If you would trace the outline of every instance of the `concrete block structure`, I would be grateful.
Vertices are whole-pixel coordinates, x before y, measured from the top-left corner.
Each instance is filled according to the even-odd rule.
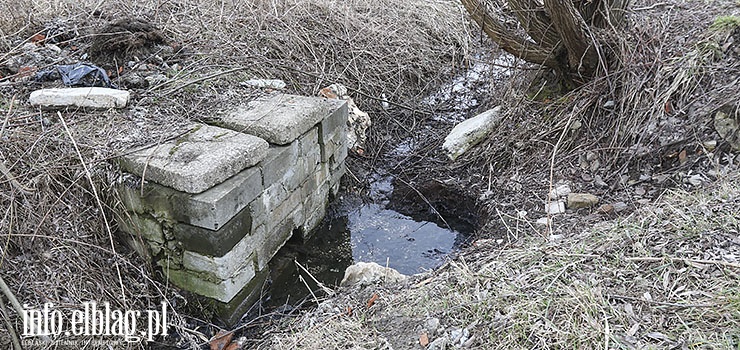
[[[278,94],[273,94],[231,111],[210,125],[197,124],[186,134],[174,140],[127,155],[121,161],[121,168],[132,175],[118,187],[126,211],[119,213],[118,222],[128,241],[138,252],[160,267],[171,282],[181,288],[214,300],[226,322],[236,322],[244,310],[253,303],[268,273],[268,262],[295,232],[306,235],[319,224],[325,213],[330,195],[338,192],[339,180],[345,171],[347,107],[345,101]]]

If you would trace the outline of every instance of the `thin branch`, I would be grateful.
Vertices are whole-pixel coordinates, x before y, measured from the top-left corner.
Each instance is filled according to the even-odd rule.
[[[638,262],[642,261],[647,262],[661,262],[665,261],[676,262],[692,263],[699,264],[709,264],[740,269],[740,264],[714,260],[708,260],[696,259],[684,258],[672,257],[669,256],[665,257],[630,257],[626,258],[627,261]]]
[[[556,70],[560,65],[552,51],[545,48],[539,47],[537,43],[525,39],[514,35],[510,31],[505,28],[501,22],[493,18],[486,10],[479,0],[460,0],[472,18],[483,30],[486,34],[504,50],[526,61],[547,66]]]

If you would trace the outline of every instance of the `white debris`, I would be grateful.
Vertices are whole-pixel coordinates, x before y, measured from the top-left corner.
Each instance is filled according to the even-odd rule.
[[[454,160],[475,145],[484,139],[496,126],[502,117],[501,110],[501,105],[466,120],[456,125],[450,133],[445,139],[443,147],[450,159]]]
[[[555,188],[550,191],[549,196],[550,199],[556,199],[567,196],[567,195],[571,193],[571,189],[569,185],[567,184],[562,184],[555,187]]]
[[[286,87],[286,83],[282,80],[276,79],[251,79],[241,83],[241,85],[249,86],[259,88],[266,88],[278,90],[282,90]]]
[[[340,99],[348,101],[348,118],[347,147],[353,151],[364,150],[366,142],[366,132],[372,123],[368,114],[357,107],[353,100],[348,94],[348,90],[344,85],[335,83],[328,86],[320,90],[319,95],[331,99]]]
[[[372,262],[368,263],[362,262],[358,262],[348,267],[345,272],[344,278],[340,284],[341,286],[362,285],[369,285],[379,283],[398,283],[408,278],[394,269],[381,266],[379,264]]]
[[[70,106],[93,108],[103,109],[116,108],[124,108],[128,103],[130,96],[129,91],[98,87],[79,87],[77,88],[66,88],[44,89],[32,92],[29,99],[31,105],[46,107],[72,107]]]
[[[545,212],[552,215],[557,214],[563,213],[566,211],[565,207],[565,203],[561,201],[557,201],[557,202],[546,203],[545,206]]]

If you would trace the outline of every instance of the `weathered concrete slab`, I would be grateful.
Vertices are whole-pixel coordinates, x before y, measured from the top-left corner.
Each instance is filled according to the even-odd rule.
[[[142,191],[138,182],[133,187],[128,184],[123,184],[117,188],[121,200],[128,211],[138,213],[153,212],[160,216],[169,217],[180,222],[215,231],[222,227],[248,205],[252,201],[263,192],[261,170],[257,167],[253,167],[244,170],[210,189],[195,195],[179,191],[151,182],[145,184]]]
[[[179,287],[189,291],[227,303],[233,299],[253,278],[256,272],[253,264],[249,264],[239,271],[231,278],[224,280],[210,280],[195,272],[187,270],[169,269],[163,269],[165,274],[169,280]]]
[[[173,231],[175,237],[180,244],[184,249],[210,256],[222,256],[227,253],[251,231],[252,215],[250,211],[246,209],[242,211],[217,231],[210,230],[181,223],[174,224]]]
[[[132,234],[129,240],[142,255],[150,254],[152,263],[164,268],[173,283],[185,289],[208,298],[221,309],[219,313],[233,322],[237,322],[240,314],[234,313],[235,308],[242,308],[259,297],[259,288],[266,278],[269,261],[294,233],[306,234],[320,223],[326,212],[328,197],[338,190],[339,180],[345,171],[344,160],[347,156],[346,135],[347,110],[344,102],[284,95],[277,95],[245,108],[245,113],[263,113],[236,130],[202,126],[177,140],[128,156],[122,163],[122,167],[150,181],[130,176],[117,189],[128,213],[140,221],[122,222],[121,227]],[[270,137],[273,144],[240,131],[255,132],[248,127],[261,124],[265,137]],[[283,106],[291,99],[303,101],[292,106]],[[281,116],[275,110],[298,114]],[[257,139],[256,147],[244,139]],[[204,168],[199,170],[192,163]]]
[[[124,108],[128,103],[130,96],[130,91],[98,87],[80,87],[76,88],[65,88],[43,89],[35,91],[30,94],[29,102],[34,106],[51,107],[81,107],[101,109],[120,108]]]
[[[293,143],[287,146],[271,146],[268,151],[267,155],[260,164],[263,172],[263,177],[265,186],[268,187],[280,181],[287,176],[285,171],[289,171],[297,161],[299,156],[297,143]]]
[[[249,310],[253,304],[257,302],[262,296],[263,287],[269,275],[269,269],[256,272],[255,275],[245,287],[227,303],[215,302],[215,308],[222,321],[229,327],[234,327]]]
[[[261,271],[266,267],[268,263],[284,244],[292,237],[293,231],[296,226],[292,219],[289,217],[272,231],[266,234],[263,241],[259,245],[259,249],[256,251],[257,255],[257,269]]]
[[[196,226],[217,230],[241,211],[252,201],[263,192],[262,177],[261,169],[258,167],[254,167],[244,170],[220,184],[206,191],[191,197],[189,202],[187,211],[190,224]]]
[[[273,144],[284,145],[290,143],[319,123],[328,115],[332,115],[338,110],[343,110],[345,117],[347,108],[346,101],[282,94],[275,94],[267,98],[249,102],[247,106],[240,107],[228,113],[221,118],[221,125],[230,129],[258,136]]]
[[[197,125],[188,133],[179,138],[154,147],[133,153],[122,158],[121,165],[125,170],[160,184],[182,191],[190,193],[200,193],[222,182],[246,168],[255,165],[265,157],[269,146],[266,141],[257,137],[213,126]]]
[[[253,264],[255,261],[253,256],[255,236],[248,235],[235,245],[232,250],[221,256],[214,257],[190,251],[184,251],[182,261],[185,268],[192,271],[210,274],[219,279],[224,280],[232,277],[239,271],[249,264]]]

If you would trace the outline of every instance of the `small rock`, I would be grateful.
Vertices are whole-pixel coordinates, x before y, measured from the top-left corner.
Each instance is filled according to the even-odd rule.
[[[465,329],[453,329],[450,333],[450,339],[453,345],[457,345],[459,343],[463,343],[463,341],[468,339],[465,337]],[[462,339],[465,338],[464,340]]]
[[[550,199],[559,199],[557,198],[563,197],[571,193],[571,189],[569,185],[567,184],[561,184],[563,185],[559,185],[550,191],[549,196]]]
[[[340,284],[341,286],[364,285],[369,285],[379,283],[385,283],[394,284],[404,281],[407,277],[394,269],[383,267],[376,263],[372,262],[368,263],[363,262],[359,262],[348,267],[345,272],[344,278]]]
[[[685,181],[693,186],[697,187],[701,186],[704,180],[704,177],[698,174],[696,174],[687,178]]]
[[[714,127],[718,134],[736,151],[740,151],[740,127],[737,119],[724,111],[720,111],[715,114],[714,123]]]
[[[602,204],[597,210],[598,213],[603,214],[610,214],[616,211],[613,205],[611,204]]]
[[[594,152],[590,151],[586,153],[586,160],[590,162],[591,162],[598,159],[598,154],[597,154]]]
[[[536,220],[536,222],[537,224],[546,226],[547,225],[549,224],[549,218],[547,217],[543,217]]]
[[[427,319],[425,323],[425,327],[429,333],[429,335],[434,336],[436,333],[440,325],[440,320],[437,318],[429,318],[431,319]]]
[[[144,79],[148,82],[150,86],[155,86],[163,83],[168,81],[169,79],[166,75],[162,74],[152,74],[154,75],[146,76]]]
[[[608,187],[609,185],[605,182],[603,180],[600,175],[596,175],[594,178],[594,184],[599,187]]]
[[[615,107],[615,103],[616,104],[614,100],[610,100],[604,103],[603,108],[607,109],[611,109]]]
[[[591,161],[590,166],[590,170],[593,172],[597,171],[600,167],[600,162],[598,159],[594,159],[596,160]]]
[[[545,206],[545,212],[552,215],[557,214],[564,213],[566,209],[565,208],[565,203],[561,201],[557,201],[557,202],[546,203]]]
[[[419,339],[419,343],[422,347],[426,347],[429,343],[429,335],[425,332],[424,332],[420,335]]]
[[[466,120],[456,125],[446,138],[442,147],[446,152],[450,160],[454,160],[475,145],[484,139],[488,133],[494,129],[498,124],[502,117],[501,106],[497,106],[472,118]]]
[[[123,85],[128,88],[139,89],[143,89],[149,87],[149,82],[143,77],[138,73],[133,73],[122,76]]]
[[[715,140],[711,140],[703,142],[703,146],[708,152],[712,152],[716,149],[717,143],[717,141]]]
[[[251,79],[241,83],[241,85],[244,85],[259,88],[266,88],[278,90],[282,90],[286,87],[286,83],[282,80],[276,79]]]
[[[641,196],[645,195],[646,191],[643,186],[640,186],[635,188],[635,193],[637,196]]]
[[[595,195],[584,193],[569,193],[567,200],[567,207],[571,209],[587,208],[595,205],[599,202],[599,198]]]
[[[115,108],[124,108],[128,103],[130,96],[129,91],[98,87],[80,87],[78,88],[67,88],[45,89],[35,91],[31,93],[29,100],[32,105],[46,107],[68,107],[72,106],[104,109]]]
[[[444,350],[447,348],[448,338],[446,337],[440,337],[429,344],[426,350]]]
[[[613,207],[615,212],[620,212],[628,208],[628,205],[624,202],[618,202],[611,204]]]

